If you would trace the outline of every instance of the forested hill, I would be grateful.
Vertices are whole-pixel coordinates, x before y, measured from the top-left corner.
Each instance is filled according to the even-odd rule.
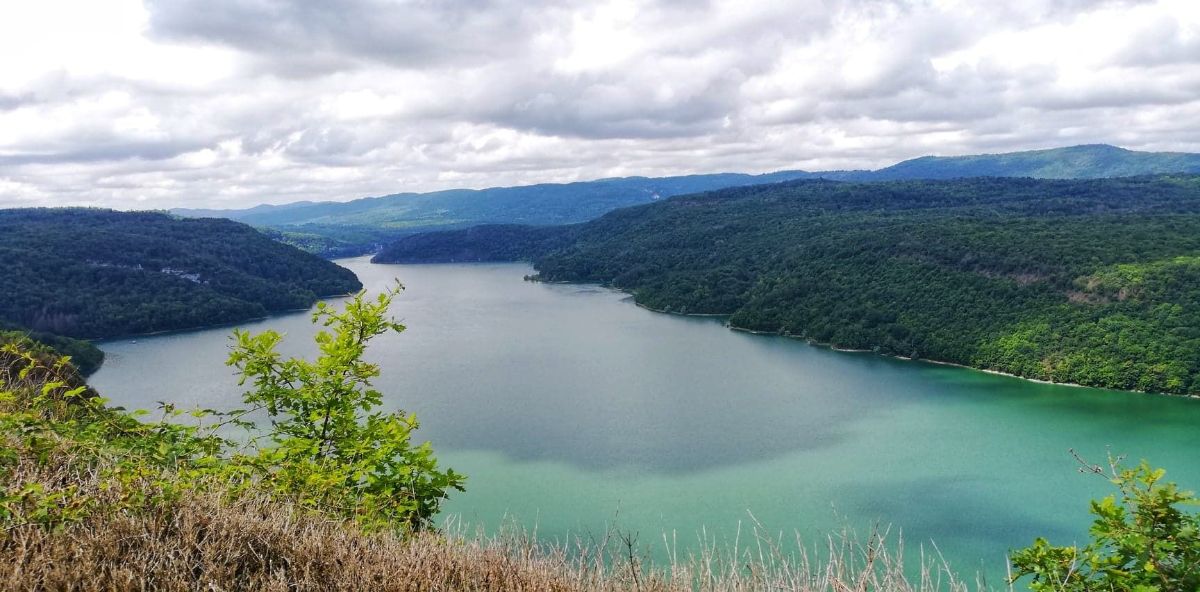
[[[97,338],[236,322],[262,316],[270,312],[306,307],[322,295],[344,294],[362,287],[353,273],[326,260],[273,240],[244,224],[222,219],[179,219],[160,213],[73,208],[0,210],[0,274],[4,296],[0,301],[0,326],[10,325],[72,337]]]
[[[879,170],[848,175],[850,179],[875,181],[913,179],[943,179],[990,176],[1068,179],[1103,178],[1172,173],[1200,173],[1200,154],[1132,151],[1109,145],[1097,144],[999,154],[987,154],[951,157],[928,156],[905,161]]]
[[[555,226],[483,225],[457,230],[439,231],[410,235],[397,240],[387,246],[372,258],[372,263],[434,263],[532,261],[556,249],[567,246],[587,225],[575,224]]]
[[[801,337],[842,347],[958,363],[1035,378],[1099,386],[1183,394],[1200,392],[1200,176],[1166,176],[1099,180],[974,179],[856,184],[813,180],[724,190],[619,210],[585,224],[560,229],[546,242],[547,228],[529,228],[533,240],[510,228],[496,236],[505,242],[488,247],[477,234],[471,247],[476,258],[507,251],[533,261],[544,280],[606,283],[630,291],[647,307],[675,312],[729,314],[732,326]],[[402,241],[380,255],[379,260],[418,260],[422,251],[441,259],[465,233],[445,233]]]

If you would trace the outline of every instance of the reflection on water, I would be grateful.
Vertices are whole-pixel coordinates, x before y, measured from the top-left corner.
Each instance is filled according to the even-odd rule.
[[[471,520],[495,525],[505,514],[537,526],[543,537],[603,528],[619,510],[620,522],[653,540],[663,529],[689,541],[702,525],[712,532],[732,532],[748,510],[770,527],[807,533],[877,520],[902,526],[909,541],[933,540],[960,565],[1002,573],[1004,552],[1043,534],[1067,543],[1086,534],[1086,498],[1105,492],[1104,483],[1075,473],[1068,447],[1099,458],[1110,449],[1166,466],[1175,480],[1200,488],[1200,465],[1193,452],[1200,443],[1200,401],[1039,384],[962,369],[831,351],[791,340],[728,332],[717,319],[661,315],[635,307],[624,294],[595,287],[522,282],[531,269],[522,265],[374,266],[357,259],[345,261],[371,290],[381,290],[397,276],[408,287],[393,309],[409,331],[379,338],[370,355],[385,368],[377,383],[391,405],[416,412],[444,462],[469,475],[468,493],[452,500],[451,510]],[[159,400],[218,407],[236,405],[240,391],[224,362],[229,328],[104,343],[109,359],[92,381],[106,396],[129,407],[149,407]],[[271,328],[288,333],[287,353],[311,353],[309,315],[300,312],[246,325],[251,331]]]

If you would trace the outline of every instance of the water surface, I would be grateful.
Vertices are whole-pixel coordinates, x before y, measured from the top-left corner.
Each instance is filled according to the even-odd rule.
[[[382,290],[397,277],[408,287],[393,308],[409,330],[377,339],[370,356],[384,367],[378,385],[389,405],[417,413],[442,462],[469,476],[468,492],[453,497],[447,512],[492,528],[507,518],[536,529],[542,539],[601,532],[611,523],[636,532],[652,552],[662,554],[662,533],[691,549],[701,532],[728,539],[753,516],[772,529],[813,538],[847,524],[863,527],[874,522],[902,527],[909,549],[932,540],[965,573],[981,568],[994,578],[1004,573],[1004,553],[1042,535],[1062,544],[1086,538],[1086,500],[1108,492],[1104,480],[1079,474],[1067,449],[1101,461],[1108,450],[1165,466],[1175,481],[1200,488],[1200,401],[1035,383],[965,369],[826,350],[797,341],[728,331],[719,320],[664,315],[637,308],[626,294],[592,286],[539,284],[522,281],[527,265],[371,265],[363,258],[339,262],[355,271],[369,290]],[[215,407],[236,406],[241,391],[226,365],[229,327],[101,343],[108,360],[91,381],[104,395],[127,407],[152,407],[159,400]],[[273,328],[287,333],[287,353],[311,354],[309,314],[295,313],[243,325],[253,332]]]

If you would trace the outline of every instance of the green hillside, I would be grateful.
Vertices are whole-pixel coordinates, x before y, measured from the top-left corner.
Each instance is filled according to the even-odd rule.
[[[307,307],[321,295],[342,294],[362,287],[352,273],[334,264],[274,240],[244,224],[220,219],[187,220],[153,212],[121,212],[79,208],[0,210],[0,272],[6,297],[0,301],[0,324],[69,337],[98,338],[244,321],[275,311]]]
[[[1103,178],[1170,173],[1200,173],[1200,154],[1157,152],[1138,152],[1107,145],[1082,145],[1070,147],[1009,153],[950,157],[928,156],[905,161],[889,167],[868,173],[854,176],[854,180],[948,179],[954,178],[990,176],[1066,179]]]
[[[1098,180],[977,179],[875,183],[810,181],[724,190],[615,211],[592,222],[553,231],[531,227],[525,237],[509,228],[492,247],[461,232],[404,239],[378,255],[378,261],[444,260],[457,244],[468,244],[477,259],[497,259],[506,254],[533,261],[543,280],[597,282],[629,290],[646,307],[681,313],[728,314],[734,327],[794,336],[843,347],[964,364],[1034,378],[1107,387],[1183,394],[1200,392],[1200,176],[1165,176]]]

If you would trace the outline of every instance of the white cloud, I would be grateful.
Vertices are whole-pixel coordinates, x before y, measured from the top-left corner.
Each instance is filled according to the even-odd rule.
[[[917,155],[1025,149],[1086,142],[1110,142],[1132,148],[1200,151],[1200,5],[1192,0],[1113,1],[823,0],[607,0],[603,2],[348,0],[337,3],[295,0],[45,0],[0,6],[0,206],[85,204],[132,208],[239,206],[304,199],[344,199],[397,192],[571,180],[615,175],[876,167]]]

